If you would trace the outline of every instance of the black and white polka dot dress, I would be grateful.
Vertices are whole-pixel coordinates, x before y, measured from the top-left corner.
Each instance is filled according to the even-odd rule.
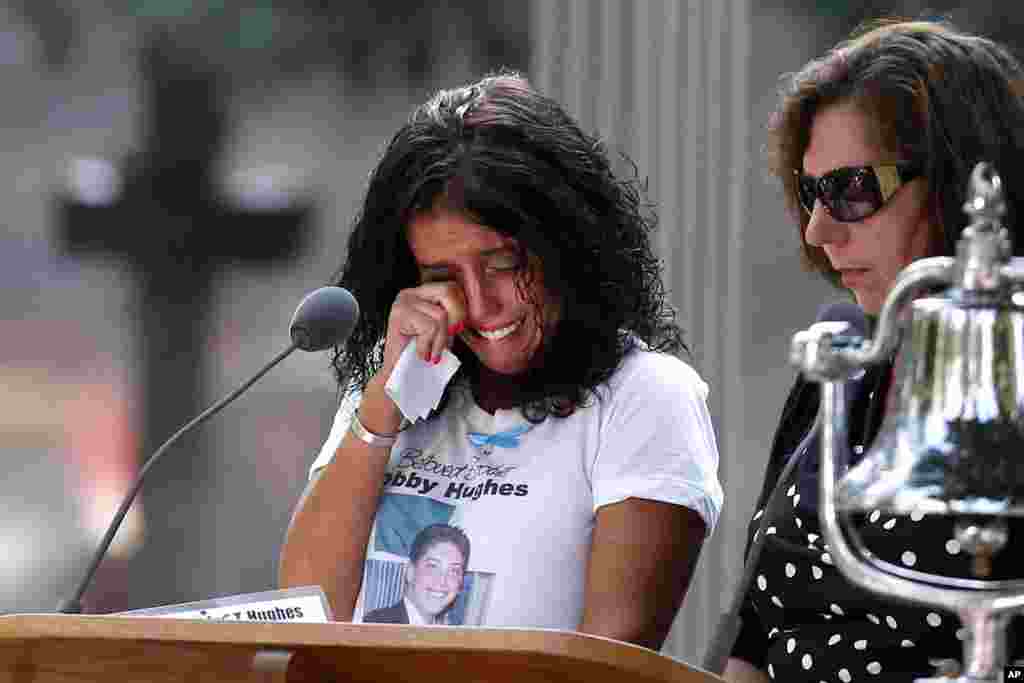
[[[775,441],[764,490],[750,525],[749,540],[753,542],[764,514],[770,514],[764,545],[742,613],[742,628],[732,655],[749,661],[778,681],[907,681],[934,674],[938,660],[961,660],[967,633],[955,615],[925,606],[916,606],[863,590],[849,583],[834,566],[818,522],[818,447],[816,439],[784,485],[785,491],[771,512],[763,509],[782,467],[813,421],[818,403],[818,386],[799,381],[789,396]],[[971,559],[952,538],[952,520],[939,516],[892,516],[874,510],[857,524],[865,545],[885,561],[935,574],[970,577]],[[882,367],[866,373],[849,417],[855,452],[863,434],[874,439],[890,369]],[[992,579],[1021,578],[1024,571],[1006,550],[994,559]],[[1009,548],[1024,532],[1012,524]],[[1009,650],[1017,659],[1011,627]]]

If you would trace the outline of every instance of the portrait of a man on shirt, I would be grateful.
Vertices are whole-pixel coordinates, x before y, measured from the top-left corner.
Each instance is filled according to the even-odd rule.
[[[413,540],[408,564],[405,571],[403,596],[397,603],[367,613],[362,621],[370,623],[422,624],[449,624],[448,613],[461,591],[468,562],[470,545],[468,538],[461,529],[447,524],[433,524],[422,529]]]

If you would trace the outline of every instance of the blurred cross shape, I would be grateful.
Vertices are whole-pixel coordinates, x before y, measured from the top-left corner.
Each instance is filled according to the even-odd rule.
[[[98,159],[78,159],[69,167],[67,192],[58,198],[60,245],[71,255],[112,254],[129,263],[138,287],[136,302],[139,324],[136,335],[141,363],[141,456],[146,457],[174,430],[205,407],[204,356],[218,270],[232,264],[272,265],[294,259],[304,246],[314,206],[307,198],[279,193],[265,182],[247,195],[225,195],[216,179],[216,167],[228,131],[223,76],[216,68],[195,61],[194,52],[180,48],[169,33],[153,32],[141,56],[147,95],[143,147],[120,165]],[[203,450],[200,439],[192,438],[175,447],[186,452],[161,462],[161,472],[149,478],[140,498],[146,503],[146,528],[158,541],[152,549],[145,545],[130,573],[154,584],[150,577],[159,574],[163,602],[191,600],[189,571],[184,565],[203,555],[199,544],[203,505],[185,503],[196,496],[195,487],[212,486],[219,476],[216,459],[187,451]],[[139,596],[123,595],[127,603],[98,606],[117,609],[132,606]],[[79,458],[94,458],[88,448],[80,448]],[[176,547],[168,540],[183,539]]]

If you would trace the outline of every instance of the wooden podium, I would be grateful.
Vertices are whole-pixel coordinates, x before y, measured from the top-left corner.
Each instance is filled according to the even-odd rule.
[[[0,683],[30,683],[111,681],[124,682],[278,681],[423,683],[428,681],[518,683],[531,681],[713,683],[721,678],[647,649],[599,637],[564,631],[520,629],[438,627],[337,623],[319,624],[209,621],[146,617],[47,615],[26,614],[0,617]]]

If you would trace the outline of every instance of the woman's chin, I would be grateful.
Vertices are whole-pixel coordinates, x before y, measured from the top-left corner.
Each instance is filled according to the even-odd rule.
[[[508,377],[510,378],[524,373],[528,368],[528,363],[521,359],[491,359],[477,356],[486,369],[492,373]]]
[[[506,376],[521,375],[529,369],[532,355],[524,346],[522,337],[518,331],[506,339],[495,341],[486,341],[476,338],[468,345],[483,367],[493,373]]]
[[[854,297],[857,304],[861,307],[865,314],[875,316],[879,314],[884,303],[884,297],[875,294],[871,292],[860,292],[854,291]]]

